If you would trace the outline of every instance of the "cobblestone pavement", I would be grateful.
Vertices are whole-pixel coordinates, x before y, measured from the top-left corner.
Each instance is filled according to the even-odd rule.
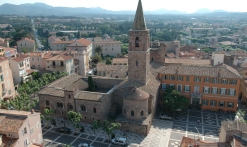
[[[58,122],[56,126],[57,127],[52,127],[48,129],[47,130],[44,126],[43,129],[44,147],[62,147],[62,144],[69,144],[73,146],[78,146],[78,144],[83,143],[87,143],[95,147],[115,147],[115,145],[113,145],[107,141],[107,136],[105,132],[101,130],[97,130],[95,134],[91,128],[92,126],[89,124],[82,123],[82,124],[85,128],[85,132],[75,136],[74,133],[76,131],[71,124],[66,122],[66,127],[70,128],[72,133],[68,134],[63,134],[56,132],[55,133],[55,128],[64,126],[64,124],[59,122],[61,122],[61,120],[57,120],[56,122]],[[166,147],[169,141],[172,125],[172,121],[167,121],[158,119],[154,119],[153,122],[150,132],[148,136],[132,133],[131,132],[127,133],[127,144],[132,147]],[[125,132],[119,130],[115,130],[116,137],[126,137],[126,136]]]
[[[226,120],[234,120],[236,114],[232,113],[216,113],[208,111],[187,110],[189,111],[185,111],[175,114],[175,116],[173,122],[172,129],[168,145],[167,147],[178,147],[183,136],[184,136],[197,139],[198,138],[202,139],[203,140],[211,142],[215,142],[219,140],[218,135],[219,137],[219,133],[218,131],[221,125],[221,121]],[[197,123],[199,119],[200,123]]]

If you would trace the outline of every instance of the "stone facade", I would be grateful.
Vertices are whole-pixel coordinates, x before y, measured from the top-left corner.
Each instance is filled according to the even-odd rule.
[[[166,46],[165,44],[161,44],[160,46],[156,48],[152,48],[150,52],[150,61],[153,62],[153,61],[156,62],[165,63],[165,56],[166,50]]]

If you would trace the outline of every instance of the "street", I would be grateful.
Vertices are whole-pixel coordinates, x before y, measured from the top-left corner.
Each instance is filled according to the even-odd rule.
[[[38,48],[38,51],[42,51],[40,50],[44,47],[41,43],[38,37],[38,33],[36,29],[35,30],[35,25],[33,19],[31,20],[34,33],[35,40],[37,44]]]

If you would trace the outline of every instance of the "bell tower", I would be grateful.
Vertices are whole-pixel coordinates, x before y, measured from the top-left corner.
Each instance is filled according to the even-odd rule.
[[[143,13],[142,3],[141,0],[139,0],[138,6],[136,12],[134,22],[132,28],[129,32],[129,40],[128,61],[128,79],[138,81],[144,84],[148,83],[148,75],[150,68],[150,39],[149,30],[147,30],[145,21]]]

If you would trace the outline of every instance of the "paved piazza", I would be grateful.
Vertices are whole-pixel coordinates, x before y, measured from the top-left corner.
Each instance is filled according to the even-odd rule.
[[[218,133],[217,131],[220,127],[222,120],[234,120],[235,114],[233,113],[216,113],[205,111],[188,110],[175,114],[173,121],[159,119],[158,117],[153,120],[153,124],[151,128],[150,132],[148,136],[141,135],[133,133],[127,133],[127,142],[130,147],[178,147],[183,136],[189,137],[197,139],[198,137],[204,140],[212,142],[218,141]],[[63,134],[55,132],[55,128],[45,129],[43,126],[44,147],[62,147],[62,144],[69,144],[73,146],[73,147],[77,147],[79,143],[86,143],[90,144],[95,147],[116,147],[116,145],[112,145],[111,143],[107,142],[107,135],[101,130],[97,130],[95,135],[91,127],[93,127],[89,124],[82,123],[83,126],[85,126],[85,132],[78,135],[77,136],[73,135],[74,130],[72,126],[68,123],[65,124],[73,131],[69,134]],[[125,132],[117,130],[113,133],[115,133],[117,137],[125,137]],[[56,127],[63,126],[63,123],[58,123]],[[199,125],[196,121],[200,120]]]

